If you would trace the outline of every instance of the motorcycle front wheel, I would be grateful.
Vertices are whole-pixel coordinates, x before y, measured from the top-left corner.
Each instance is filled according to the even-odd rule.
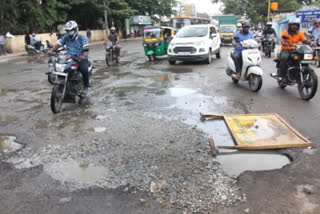
[[[248,80],[249,78],[249,87],[253,92],[257,92],[261,89],[263,81],[262,82],[262,77],[259,75],[254,74],[250,74]]]
[[[58,85],[54,85],[51,96],[51,102],[50,104],[52,112],[55,113],[55,114],[60,112],[61,110],[64,96],[63,93],[64,89],[64,85],[62,84],[56,84]]]
[[[48,76],[48,82],[53,85],[53,83],[54,85],[57,79],[57,76],[51,73],[49,73]]]
[[[303,82],[299,81],[298,85],[298,89],[300,97],[304,100],[309,100],[313,98],[317,91],[318,85],[318,79],[316,74],[313,70],[309,69],[302,75],[303,77]]]
[[[105,60],[107,65],[110,66],[111,65],[111,61],[110,54],[106,54]]]

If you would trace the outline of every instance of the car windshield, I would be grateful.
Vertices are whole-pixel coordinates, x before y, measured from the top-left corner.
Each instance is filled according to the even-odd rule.
[[[220,28],[220,32],[225,33],[231,33],[235,31],[236,30],[236,26],[221,26]]]
[[[208,33],[208,27],[204,26],[206,27],[189,27],[181,29],[177,34],[178,39],[179,38],[196,37],[203,37],[207,35]]]
[[[144,38],[148,39],[153,38],[160,38],[160,28],[146,28],[148,29],[144,29]]]

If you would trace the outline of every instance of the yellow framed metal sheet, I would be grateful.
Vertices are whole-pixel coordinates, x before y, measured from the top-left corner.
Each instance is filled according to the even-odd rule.
[[[282,118],[277,114],[271,113],[273,114],[242,114],[224,115],[223,117],[231,133],[236,144],[233,148],[242,149],[255,149],[274,149],[283,148],[298,147],[311,146],[312,143],[291,126]]]

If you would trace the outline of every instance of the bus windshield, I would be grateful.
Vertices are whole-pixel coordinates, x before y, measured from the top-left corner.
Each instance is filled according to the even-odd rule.
[[[144,29],[144,38],[148,39],[155,38],[159,38],[161,37],[161,33],[160,28],[146,28],[148,29]]]
[[[174,28],[177,31],[184,27],[185,26],[191,25],[204,24],[210,24],[210,19],[199,18],[195,17],[174,17],[176,18],[171,18],[170,23],[170,27]]]
[[[223,33],[232,33],[236,30],[236,26],[230,25],[229,26],[225,25],[226,26],[220,26],[220,32]]]

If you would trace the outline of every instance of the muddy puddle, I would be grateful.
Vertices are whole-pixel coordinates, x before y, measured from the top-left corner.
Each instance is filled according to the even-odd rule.
[[[80,163],[73,161],[68,161],[64,162],[61,162],[55,163],[45,167],[45,171],[49,174],[55,179],[60,181],[63,183],[78,183],[90,185],[93,185],[100,181],[104,176],[108,172],[106,168],[91,165],[87,163]]]

